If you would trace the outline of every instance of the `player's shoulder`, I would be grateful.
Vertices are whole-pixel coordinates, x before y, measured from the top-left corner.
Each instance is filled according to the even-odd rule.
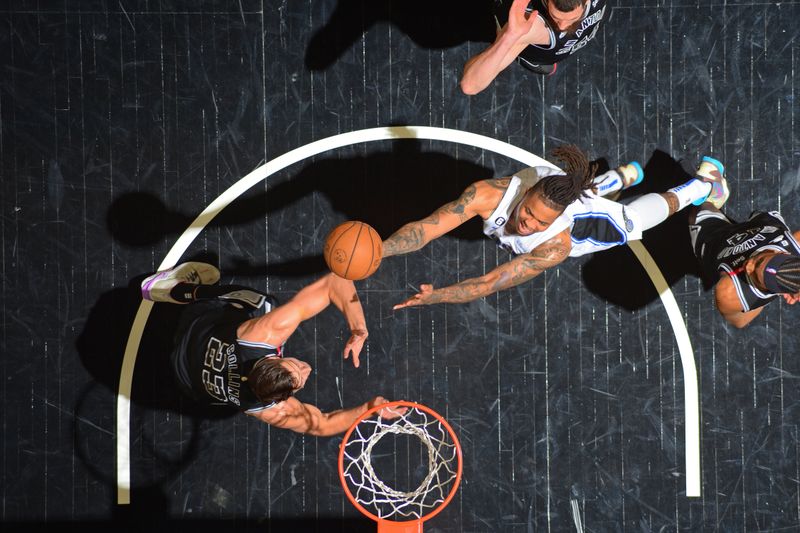
[[[494,178],[480,181],[473,183],[470,187],[472,188],[474,196],[471,203],[476,210],[481,211],[487,209],[493,209],[497,206],[508,189],[511,179],[509,176],[502,178]]]
[[[480,181],[475,184],[477,186],[485,190],[490,193],[495,192],[500,192],[502,195],[507,190],[512,179],[512,177],[502,177],[500,178],[493,178]]]
[[[279,425],[283,422],[292,417],[298,416],[302,410],[302,403],[292,396],[285,400],[260,409],[254,409],[246,411],[244,413],[259,419],[264,422],[274,425]]]
[[[549,262],[549,266],[553,266],[562,262],[568,258],[572,247],[569,228],[564,229],[543,242],[534,247],[528,254],[529,257],[535,259],[536,261],[545,260]]]
[[[521,37],[519,42],[525,46],[536,45],[545,45],[549,43],[551,34],[551,29],[548,23],[542,14],[538,13],[534,22],[531,26],[529,31],[525,35]]]
[[[569,226],[568,226],[543,243],[555,251],[553,252],[560,253],[566,251],[567,256],[572,247],[571,230]]]
[[[720,278],[714,289],[715,293],[715,300],[719,311],[723,313],[728,313],[742,310],[735,285],[729,275],[721,273]]]

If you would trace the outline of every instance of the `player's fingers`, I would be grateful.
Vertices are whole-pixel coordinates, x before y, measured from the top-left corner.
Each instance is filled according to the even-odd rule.
[[[392,408],[386,407],[388,408],[381,409],[380,416],[387,419],[393,419],[403,415],[409,410],[405,407],[398,407]]]
[[[387,401],[384,397],[380,396],[376,396],[372,401],[372,405],[373,407],[381,405],[387,403]]]
[[[393,308],[393,310],[396,310],[415,305],[414,300],[416,296],[399,304],[396,304]]]

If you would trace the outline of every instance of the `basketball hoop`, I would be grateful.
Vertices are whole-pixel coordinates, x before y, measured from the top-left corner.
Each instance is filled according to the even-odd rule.
[[[378,533],[422,533],[424,522],[435,516],[451,501],[460,483],[462,471],[462,456],[460,444],[453,429],[442,416],[425,406],[414,402],[396,401],[374,407],[360,416],[346,433],[340,448],[338,463],[340,481],[349,500],[361,513],[378,522]],[[397,462],[407,461],[406,473],[411,477],[411,486],[406,489],[393,486],[381,479],[375,460],[393,458],[394,474],[398,473]],[[422,465],[416,468],[411,465],[411,453],[381,453],[378,447],[396,443],[401,437],[408,437],[419,446]],[[394,419],[387,420],[375,415],[386,408],[398,411],[406,407],[406,412]],[[412,471],[422,478],[420,482],[413,478]],[[427,470],[423,475],[418,471],[426,465]],[[382,439],[393,436],[382,444]]]

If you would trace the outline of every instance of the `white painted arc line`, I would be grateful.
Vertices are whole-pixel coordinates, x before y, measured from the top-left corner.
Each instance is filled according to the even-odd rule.
[[[157,269],[162,271],[175,265],[201,231],[227,206],[253,186],[273,174],[295,163],[327,151],[359,143],[395,139],[439,140],[469,145],[492,151],[531,166],[545,165],[552,166],[549,162],[535,155],[503,142],[473,133],[432,127],[381,127],[341,134],[316,141],[297,148],[266,163],[245,176],[231,186],[212,202],[190,225],[178,239]],[[121,370],[117,404],[117,498],[119,504],[130,504],[130,399],[134,366],[142,334],[153,303],[144,300],[140,306],[126,346]]]
[[[314,142],[291,151],[259,167],[228,188],[203,211],[177,241],[158,268],[162,270],[173,267],[197,235],[218,214],[236,198],[267,177],[293,164],[326,151],[365,142],[396,139],[438,140],[474,146],[497,153],[524,163],[530,166],[553,166],[549,162],[535,155],[503,142],[476,134],[454,130],[430,127],[389,127],[363,130],[341,134]]]
[[[173,267],[199,234],[224,208],[254,185],[271,175],[297,162],[330,150],[359,143],[395,139],[438,140],[468,145],[500,154],[529,166],[555,166],[540,157],[504,142],[477,134],[444,128],[408,126],[375,128],[339,134],[299,147],[268,162],[237,181],[216,199],[199,215],[179,238],[167,254],[157,270],[162,270]],[[152,307],[152,302],[143,301],[140,305],[126,345],[120,377],[117,405],[117,499],[119,504],[130,504],[130,396],[134,366],[142,334]],[[691,367],[694,368],[694,360],[685,326],[679,313],[672,314],[667,312],[678,342],[682,362],[686,357],[682,346],[688,346],[687,356],[691,358]],[[657,267],[650,257],[651,269],[642,264],[658,290],[663,303],[667,308],[666,293],[677,310],[674,298]],[[687,434],[690,420],[699,420],[697,401],[696,371],[691,373],[691,379],[686,376],[686,365],[684,361],[685,398],[690,398],[690,379],[694,384],[695,412],[690,414],[688,401],[686,405]],[[698,446],[694,453],[698,456],[696,472],[689,472],[690,452],[687,448],[687,496],[699,495],[699,437]],[[652,271],[657,272],[666,291],[660,290],[657,281],[653,278]],[[689,479],[696,479],[696,488],[690,488]],[[637,241],[642,251],[647,252]]]
[[[146,322],[148,318],[153,305],[152,301],[142,300],[133,323],[126,347],[120,374],[120,381],[117,399],[117,498],[118,504],[130,504],[130,395],[133,373],[136,357]]]
[[[686,497],[701,497],[700,474],[700,436],[699,413],[699,397],[696,366],[693,351],[688,333],[675,298],[661,272],[650,254],[640,241],[631,241],[629,246],[648,274],[658,293],[672,326],[678,346],[682,366],[684,382],[686,487]]]

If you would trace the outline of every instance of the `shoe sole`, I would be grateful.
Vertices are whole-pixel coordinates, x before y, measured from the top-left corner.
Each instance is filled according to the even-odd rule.
[[[707,202],[712,204],[715,208],[720,209],[727,200],[730,194],[727,184],[727,181],[724,177],[724,165],[718,160],[709,156],[703,156],[700,163],[709,163],[715,167],[720,176],[720,180],[712,179],[702,181],[708,183],[712,183],[712,191],[706,197],[694,201],[691,205],[699,206]],[[709,198],[714,189],[713,184],[715,183],[719,184],[723,188],[724,194],[724,198],[721,202],[709,200]],[[703,178],[706,176],[699,175]]]
[[[627,188],[632,187],[638,185],[643,181],[644,177],[644,173],[643,169],[637,161],[633,161],[628,164],[634,167],[637,173],[637,177]]]
[[[724,165],[718,160],[714,158],[707,156],[703,156],[700,162],[708,162],[714,165],[719,171],[720,175],[724,177],[725,172]]]
[[[152,292],[156,283],[162,281],[171,279],[189,283],[208,285],[216,283],[220,278],[219,270],[209,264],[198,262],[187,262],[170,269],[158,272],[143,280],[141,287],[142,297],[147,300],[154,301],[163,301],[158,299],[154,299]],[[178,303],[171,299],[165,300],[167,301]],[[193,273],[197,275],[190,275]]]

